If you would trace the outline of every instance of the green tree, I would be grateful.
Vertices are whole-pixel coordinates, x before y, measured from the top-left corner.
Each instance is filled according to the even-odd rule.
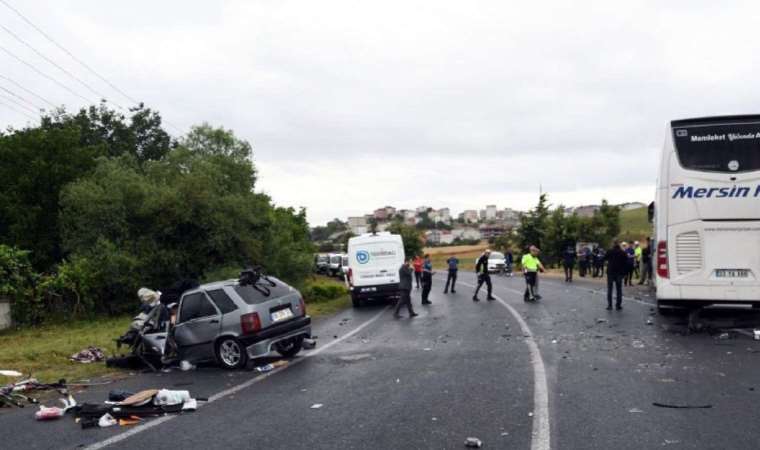
[[[410,257],[422,255],[423,250],[422,233],[416,227],[407,225],[400,223],[393,223],[388,229],[391,233],[400,235],[402,238],[406,257]]]
[[[520,217],[520,227],[518,231],[518,242],[521,248],[521,252],[531,245],[535,245],[541,248],[547,231],[547,224],[549,213],[549,208],[546,194],[541,194],[538,203],[535,208]]]

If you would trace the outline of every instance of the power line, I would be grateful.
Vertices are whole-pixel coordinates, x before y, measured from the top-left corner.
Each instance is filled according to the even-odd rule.
[[[45,98],[26,88],[17,82],[10,78],[0,74],[0,78],[1,78],[13,84],[24,91],[36,97],[49,105],[53,108],[56,108],[60,105],[57,105]]]
[[[140,103],[120,89],[115,85],[88,65],[78,58],[71,52],[56,41],[22,14],[21,12],[16,9],[4,0],[0,0],[0,2],[12,11],[49,41],[79,64],[108,85],[113,89],[136,105]]]
[[[3,106],[10,110],[22,115],[23,115],[32,120],[36,120],[38,119],[34,117],[21,110],[19,110],[9,105],[2,102],[0,102],[0,106]]]
[[[84,100],[89,104],[96,103],[78,93],[59,81],[53,77],[45,73],[38,69],[33,65],[24,60],[8,50],[4,47],[0,46],[0,50],[1,50],[18,61],[25,65],[40,75],[52,81],[58,85],[72,94]]]
[[[12,96],[30,105],[39,112],[39,110],[45,109],[38,106],[34,103],[20,96],[14,92],[2,86],[0,86],[0,90],[4,91],[11,95]]]
[[[39,111],[35,110],[35,109],[12,97],[4,94],[0,94],[0,99],[4,99],[6,101],[11,102],[20,107],[25,109],[30,112],[35,113],[39,113]]]
[[[102,99],[107,100],[107,96],[99,92],[93,88],[87,83],[51,59],[46,56],[6,27],[0,24],[0,28],[1,28],[40,57],[79,83],[95,95]],[[120,109],[125,109],[117,103],[112,101],[112,103]]]

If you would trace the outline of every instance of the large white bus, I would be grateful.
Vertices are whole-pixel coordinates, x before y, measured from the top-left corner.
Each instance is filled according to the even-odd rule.
[[[703,306],[719,304],[747,304],[760,305],[760,115],[701,118],[671,121],[660,162],[654,213],[656,248],[654,266],[658,306]]]

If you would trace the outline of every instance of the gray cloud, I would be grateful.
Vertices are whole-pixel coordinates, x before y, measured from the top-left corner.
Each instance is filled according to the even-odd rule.
[[[623,200],[648,200],[656,175],[656,155],[669,120],[693,116],[755,112],[760,95],[752,86],[756,64],[754,40],[760,4],[749,2],[628,1],[548,2],[360,2],[228,1],[220,5],[199,1],[113,3],[90,1],[49,2],[13,2],[33,20],[125,90],[160,110],[169,121],[183,128],[205,120],[231,128],[253,143],[261,174],[261,187],[282,204],[308,207],[311,221],[318,223],[337,215],[363,212],[383,204],[479,207],[484,202],[519,207],[529,207],[539,184],[563,202],[597,202],[600,194]],[[57,101],[76,108],[78,100],[1,55],[2,71]],[[0,21],[70,68],[79,69],[25,25],[0,7]],[[26,120],[0,108],[0,122],[18,125]],[[1,41],[43,68],[45,64],[5,39]],[[79,75],[101,88],[97,80],[78,70]]]

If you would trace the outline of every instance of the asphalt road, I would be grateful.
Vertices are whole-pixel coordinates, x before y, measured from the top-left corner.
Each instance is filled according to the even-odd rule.
[[[463,448],[466,437],[481,438],[485,448],[536,449],[645,449],[666,447],[697,449],[754,449],[760,447],[760,343],[738,332],[725,340],[709,333],[687,334],[684,318],[653,315],[650,297],[638,290],[624,301],[624,311],[606,311],[600,285],[585,280],[569,285],[555,279],[541,279],[542,302],[528,305],[521,300],[522,278],[493,277],[498,302],[471,301],[474,273],[461,273],[457,294],[442,294],[442,277],[435,277],[431,306],[420,306],[418,290],[412,295],[419,317],[396,319],[384,304],[344,312],[315,323],[318,349],[303,353],[284,368],[264,375],[254,371],[227,372],[210,366],[195,371],[140,375],[106,387],[89,389],[77,397],[80,401],[102,401],[111,388],[140,389],[146,387],[188,389],[195,396],[212,398],[195,413],[158,419],[136,427],[82,430],[68,418],[48,423],[34,422],[31,408],[0,413],[0,445],[4,448],[235,448],[330,449]],[[707,322],[730,328],[740,319],[745,327],[758,320],[752,312],[735,312],[710,315]],[[711,408],[662,408],[653,403]]]

